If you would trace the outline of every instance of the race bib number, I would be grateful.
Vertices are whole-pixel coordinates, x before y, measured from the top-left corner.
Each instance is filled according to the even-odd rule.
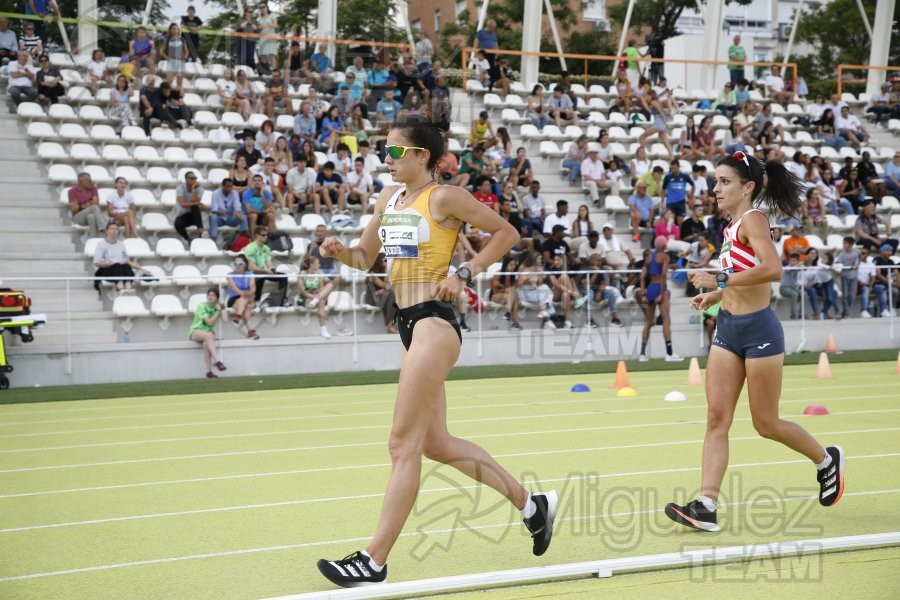
[[[409,214],[382,214],[379,232],[385,255],[387,259],[402,258],[418,258],[418,248],[419,240],[418,233],[421,216]]]

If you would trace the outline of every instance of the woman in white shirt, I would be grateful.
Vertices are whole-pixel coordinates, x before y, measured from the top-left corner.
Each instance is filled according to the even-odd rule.
[[[120,227],[124,227],[127,238],[134,238],[138,237],[136,231],[136,206],[132,195],[127,189],[127,180],[123,177],[117,177],[115,181],[115,188],[106,196],[106,206],[108,215],[111,221],[117,223]]]
[[[131,91],[128,78],[121,74],[117,78],[115,87],[111,90],[109,102],[109,118],[119,118],[122,128],[138,124],[131,108]]]
[[[238,93],[237,86],[232,68],[226,68],[221,79],[217,80],[217,93],[220,99],[225,112],[234,111],[239,112],[245,121],[250,118],[251,110],[250,99],[243,95]]]
[[[647,158],[646,149],[642,146],[638,146],[634,158],[630,161],[631,171],[631,184],[633,188],[636,184],[638,179],[645,173],[651,169],[651,161]]]
[[[95,49],[92,53],[92,60],[87,66],[87,70],[90,80],[89,87],[93,96],[96,96],[100,81],[105,82],[108,87],[112,87],[112,81],[107,69],[104,53],[100,49]]]
[[[531,94],[526,99],[527,108],[525,116],[530,119],[537,129],[542,131],[544,127],[550,120],[543,102],[543,88],[540,84],[536,84],[533,88]]]

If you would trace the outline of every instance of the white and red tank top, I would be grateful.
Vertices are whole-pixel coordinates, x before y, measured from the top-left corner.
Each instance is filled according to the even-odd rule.
[[[755,254],[753,248],[741,242],[739,238],[739,230],[743,217],[752,212],[762,212],[757,209],[750,209],[739,218],[726,226],[723,232],[723,243],[720,252],[719,259],[722,272],[740,272],[755,267],[761,263]]]

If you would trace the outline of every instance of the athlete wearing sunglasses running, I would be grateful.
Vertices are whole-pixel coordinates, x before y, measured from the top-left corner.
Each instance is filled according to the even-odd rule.
[[[373,217],[356,247],[347,248],[335,237],[323,241],[321,254],[333,257],[354,268],[367,271],[384,247],[398,309],[397,324],[403,345],[400,376],[389,443],[392,468],[375,535],[366,548],[339,560],[319,560],[318,567],[324,576],[339,586],[352,587],[383,582],[387,574],[386,561],[414,505],[420,484],[422,456],[450,465],[466,475],[496,490],[522,511],[526,526],[533,536],[533,554],[541,556],[550,544],[557,504],[556,492],[531,494],[481,447],[451,435],[447,430],[444,382],[461,351],[461,332],[452,306],[469,281],[506,254],[519,239],[519,233],[498,214],[472,197],[463,187],[436,184],[437,164],[444,150],[443,131],[426,119],[412,117],[393,125],[388,135],[386,164],[398,186],[385,187],[378,198]],[[467,223],[492,236],[469,263],[461,265],[453,276],[446,275],[462,223]]]
[[[701,311],[721,301],[707,366],[706,391],[708,406],[707,428],[703,446],[700,497],[686,505],[668,504],[664,512],[674,521],[702,531],[719,531],[716,512],[720,488],[728,464],[729,432],[738,399],[746,380],[748,384],[749,407],[755,429],[764,438],[775,440],[804,455],[817,465],[820,505],[829,506],[839,501],[844,489],[844,451],[836,446],[824,448],[802,426],[779,418],[784,351],[784,333],[780,322],[770,307],[771,283],[781,279],[782,264],[770,235],[769,219],[758,207],[766,207],[769,214],[796,215],[801,207],[801,183],[780,163],[759,161],[739,151],[718,161],[714,192],[718,205],[732,216],[732,221],[725,229],[720,257],[721,273],[695,272],[689,276],[695,287],[715,290],[699,294],[691,300],[691,308]]]

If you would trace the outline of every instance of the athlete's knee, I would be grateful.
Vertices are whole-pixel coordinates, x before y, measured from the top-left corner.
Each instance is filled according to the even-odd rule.
[[[752,421],[755,429],[760,436],[767,439],[777,439],[779,430],[778,423],[779,425],[778,419],[760,418],[754,417]]]
[[[722,431],[726,432],[730,429],[733,419],[733,413],[723,410],[710,407],[707,414],[707,431]]]
[[[427,437],[423,446],[423,453],[425,457],[436,462],[447,463],[453,460],[451,448],[452,437],[448,435]]]
[[[409,435],[401,435],[391,434],[388,444],[389,454],[393,463],[399,462],[412,459],[421,459],[423,452],[423,448],[421,440]]]

